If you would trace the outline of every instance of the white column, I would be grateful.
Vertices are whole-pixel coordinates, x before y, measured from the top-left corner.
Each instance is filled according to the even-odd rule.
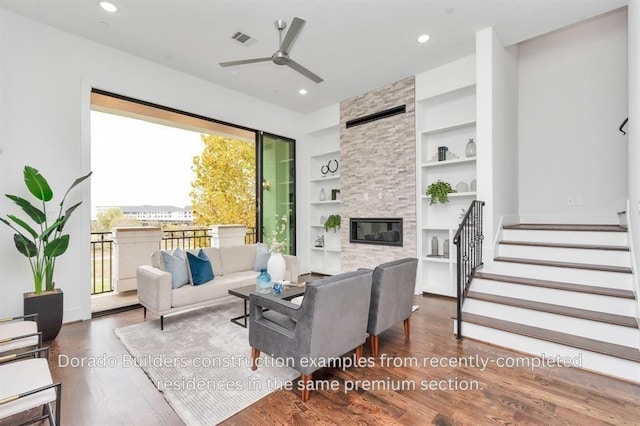
[[[114,249],[112,284],[115,292],[123,292],[137,289],[136,270],[138,266],[147,265],[151,264],[151,256],[153,252],[159,249],[159,244],[163,236],[163,231],[158,227],[117,227],[112,229]]]
[[[246,226],[242,225],[215,225],[211,227],[211,247],[218,247],[234,245],[241,245],[245,244]]]

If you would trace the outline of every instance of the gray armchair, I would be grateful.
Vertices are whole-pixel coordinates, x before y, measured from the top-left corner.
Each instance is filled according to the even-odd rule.
[[[372,292],[369,313],[367,331],[370,335],[371,352],[373,356],[378,356],[379,350],[379,334],[401,321],[404,321],[404,332],[407,337],[410,332],[410,317],[412,313],[413,300],[416,278],[418,260],[414,258],[406,258],[382,264],[376,267],[373,273]]]
[[[255,293],[250,295],[250,311],[249,342],[252,349],[253,371],[258,367],[256,361],[261,352],[290,361],[290,366],[300,372],[304,384],[301,397],[305,403],[309,397],[309,390],[313,372],[328,361],[341,356],[356,348],[356,359],[362,355],[362,347],[367,337],[367,319],[371,294],[372,270],[351,272],[329,277],[307,284],[304,298],[299,306],[269,294],[263,295]]]

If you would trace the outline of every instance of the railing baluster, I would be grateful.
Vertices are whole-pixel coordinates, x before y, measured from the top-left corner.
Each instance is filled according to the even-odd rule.
[[[457,297],[457,326],[456,335],[458,339],[462,338],[462,306],[471,281],[476,269],[483,265],[482,258],[482,245],[483,239],[482,218],[482,209],[485,203],[482,201],[474,200],[470,205],[459,226],[453,241],[456,246],[457,266],[457,287],[456,291]]]

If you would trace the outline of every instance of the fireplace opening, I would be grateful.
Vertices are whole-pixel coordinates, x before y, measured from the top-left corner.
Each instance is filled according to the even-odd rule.
[[[403,218],[350,218],[350,242],[354,243],[384,245],[397,246],[403,246]]]

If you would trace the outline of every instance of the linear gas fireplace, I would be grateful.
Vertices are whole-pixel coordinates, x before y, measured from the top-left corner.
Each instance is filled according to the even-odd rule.
[[[350,242],[354,243],[384,245],[397,246],[403,246],[403,218],[350,218]]]

